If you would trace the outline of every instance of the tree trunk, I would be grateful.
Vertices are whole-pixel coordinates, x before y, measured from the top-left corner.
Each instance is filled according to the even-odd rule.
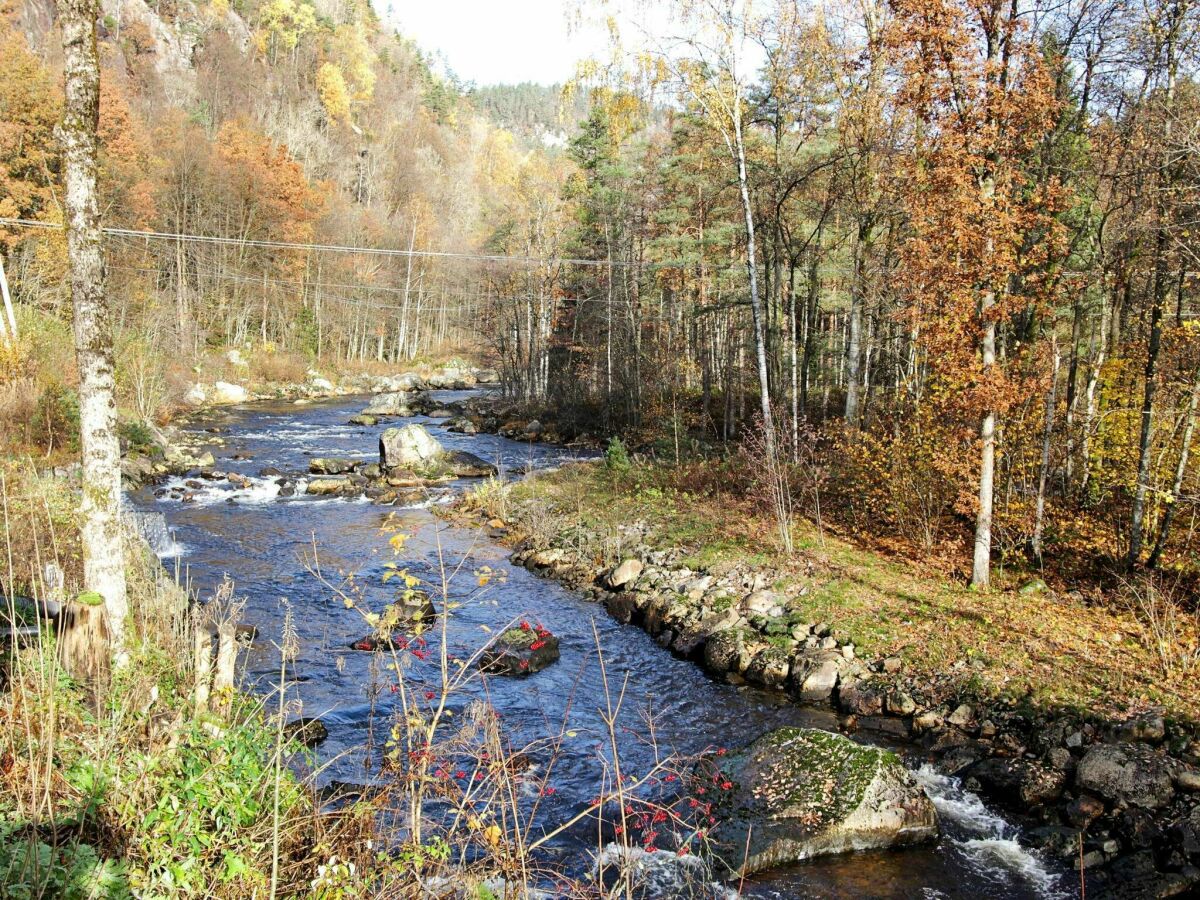
[[[981,449],[977,515],[971,586],[977,588],[986,588],[990,582],[990,554],[991,550],[996,439],[996,414],[993,407],[984,412],[980,427]],[[991,310],[996,301],[995,290],[989,287],[981,294],[979,316],[983,331],[980,343],[982,374],[985,382],[996,363],[996,323],[991,317]],[[982,181],[981,188],[985,200],[990,201],[994,194],[995,186],[993,178],[989,176]]]
[[[980,427],[981,447],[978,504],[971,585],[977,588],[986,588],[990,581],[990,560],[996,437],[996,412],[990,409],[985,412]],[[994,322],[986,321],[981,345],[983,369],[986,374],[996,363],[996,328]],[[994,303],[994,294],[987,292],[980,307],[985,316]]]
[[[79,398],[83,478],[81,535],[85,589],[103,600],[111,646],[109,651],[117,665],[123,661],[128,604],[119,511],[120,493],[119,443],[115,425],[113,350],[105,288],[97,188],[97,132],[99,109],[100,74],[96,40],[96,20],[99,10],[96,0],[59,0],[58,9],[62,30],[65,79],[65,108],[60,133],[64,167],[64,204],[77,359],[80,379]]]
[[[1172,183],[1172,157],[1169,151],[1171,140],[1175,86],[1177,71],[1174,41],[1178,19],[1171,24],[1166,43],[1166,77],[1164,130],[1156,200],[1156,237],[1152,303],[1146,365],[1139,446],[1139,459],[1131,521],[1130,546],[1126,564],[1131,567],[1137,564],[1141,553],[1151,461],[1151,440],[1156,392],[1156,372],[1162,334],[1162,321],[1167,289],[1168,214],[1165,208],[1169,189]]]
[[[735,97],[733,116],[734,134],[734,153],[738,171],[738,176],[747,242],[747,267],[749,282],[761,410],[767,451],[773,458],[775,453],[775,436],[770,393],[764,317],[758,286],[754,219],[749,187],[741,118],[741,96]]]
[[[1155,543],[1147,562],[1147,567],[1152,569],[1157,567],[1168,538],[1170,529],[1182,490],[1189,460],[1190,446],[1194,435],[1197,407],[1200,400],[1200,371],[1198,371],[1193,382],[1180,453],[1173,481],[1171,495],[1166,505]]]
[[[857,428],[860,421],[860,408],[862,361],[862,321],[866,290],[866,265],[867,243],[870,232],[870,224],[864,220],[859,227],[854,245],[852,283],[846,358],[846,393],[844,417],[848,427]]]
[[[1050,462],[1050,456],[1057,396],[1057,382],[1060,365],[1060,355],[1056,344],[1052,344],[1053,357],[1050,388],[1047,394],[1036,506],[1035,522],[1031,545],[1032,555],[1036,564],[1040,566],[1043,560],[1043,540],[1045,501]]]

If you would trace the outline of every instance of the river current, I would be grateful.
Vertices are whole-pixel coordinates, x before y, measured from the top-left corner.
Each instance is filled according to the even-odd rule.
[[[483,596],[456,609],[450,623],[451,641],[468,650],[485,642],[489,633],[520,617],[545,623],[561,639],[561,661],[526,679],[489,678],[489,700],[500,712],[516,746],[560,730],[565,715],[571,735],[554,774],[555,793],[540,808],[547,821],[564,821],[597,793],[597,745],[604,730],[598,712],[604,705],[593,628],[603,648],[611,685],[627,680],[624,757],[635,769],[649,765],[653,750],[638,738],[648,712],[654,719],[659,750],[691,754],[713,746],[739,747],[771,728],[789,724],[835,728],[831,713],[797,707],[756,689],[717,682],[692,663],[673,657],[637,627],[619,625],[583,596],[507,562],[508,551],[477,529],[452,526],[433,514],[428,505],[448,500],[468,483],[454,483],[422,504],[400,509],[339,498],[281,497],[274,478],[258,474],[268,466],[289,474],[307,472],[311,456],[376,460],[383,423],[371,428],[345,424],[366,404],[364,397],[305,404],[260,403],[206,413],[186,430],[220,429],[224,445],[211,447],[219,469],[248,477],[245,487],[221,481],[204,482],[187,504],[144,487],[130,496],[142,528],[167,566],[204,598],[228,575],[247,604],[242,620],[259,628],[259,638],[245,656],[245,678],[265,694],[278,678],[283,597],[291,605],[300,648],[292,675],[304,715],[322,717],[331,734],[317,754],[326,763],[322,781],[367,782],[363,748],[395,702],[386,692],[375,700],[376,716],[372,724],[369,686],[380,679],[375,655],[347,648],[369,628],[310,572],[314,547],[323,572],[356,572],[377,609],[387,593],[380,581],[390,551],[381,528],[390,516],[409,535],[402,561],[412,574],[438,586],[442,562],[461,573],[450,585],[450,596],[466,600],[479,590],[473,572],[488,566],[497,576]],[[938,807],[944,834],[932,845],[897,851],[848,853],[769,873],[743,885],[743,894],[751,897],[976,898],[981,896],[1035,898],[1072,896],[1072,875],[1020,846],[1016,830],[953,780],[922,767],[917,774]],[[557,465],[577,454],[569,450],[486,435],[449,434],[444,421],[417,416],[447,448],[469,451],[513,473]],[[584,871],[590,864],[593,834],[569,834],[551,848],[564,870]],[[445,401],[467,396],[466,392],[434,392]]]

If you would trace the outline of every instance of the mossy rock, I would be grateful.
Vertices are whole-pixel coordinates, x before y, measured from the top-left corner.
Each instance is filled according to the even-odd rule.
[[[558,660],[560,655],[558,638],[545,629],[531,627],[507,629],[496,640],[481,656],[480,667],[489,674],[516,676],[526,676],[542,670]]]
[[[713,811],[719,823],[711,834],[724,865],[732,873],[749,874],[819,856],[861,849],[889,848],[935,838],[938,832],[936,812],[928,796],[895,754],[879,748],[860,745],[840,735],[815,729],[788,727],[769,732],[738,753],[702,762],[695,773],[699,784],[718,798]]]

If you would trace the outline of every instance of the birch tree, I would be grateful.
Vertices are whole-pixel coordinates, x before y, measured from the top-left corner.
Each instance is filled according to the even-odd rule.
[[[59,134],[64,170],[64,205],[77,363],[79,371],[79,404],[83,477],[81,534],[85,591],[74,605],[78,633],[63,645],[73,669],[90,668],[101,655],[102,631],[88,607],[102,607],[113,659],[119,663],[124,654],[124,636],[128,607],[120,518],[120,455],[116,426],[113,346],[102,256],[100,216],[97,195],[97,170],[100,75],[96,38],[97,0],[59,0],[58,9],[62,32],[65,84],[65,107]]]

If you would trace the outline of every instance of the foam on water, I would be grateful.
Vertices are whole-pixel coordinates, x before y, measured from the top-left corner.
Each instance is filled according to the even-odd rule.
[[[943,821],[949,820],[969,832],[1000,837],[1011,837],[1016,830],[1001,817],[990,811],[978,796],[962,788],[960,779],[938,772],[926,763],[914,773],[917,780],[925,789]]]
[[[169,491],[178,490],[191,495],[191,503],[197,506],[208,506],[229,501],[245,505],[260,505],[276,500],[281,489],[273,478],[248,478],[249,486],[241,487],[224,480],[212,480],[190,479],[176,476],[167,480],[162,486]],[[173,497],[168,493],[159,498],[160,502],[179,502],[179,498]],[[188,481],[199,481],[200,486],[192,488],[187,486]],[[297,490],[301,490],[298,483]]]
[[[1002,882],[1015,876],[1045,898],[1066,896],[1059,886],[1059,876],[1050,871],[1039,855],[1021,845],[1017,839],[1018,829],[988,809],[977,795],[963,788],[960,779],[938,772],[926,764],[913,773],[931,799],[944,826],[949,826],[950,841],[973,868]],[[954,831],[965,832],[960,836],[954,836]]]
[[[1011,838],[978,838],[958,842],[964,853],[981,863],[1018,876],[1044,896],[1050,898],[1065,895],[1059,888],[1059,877],[1048,871],[1043,861]]]

